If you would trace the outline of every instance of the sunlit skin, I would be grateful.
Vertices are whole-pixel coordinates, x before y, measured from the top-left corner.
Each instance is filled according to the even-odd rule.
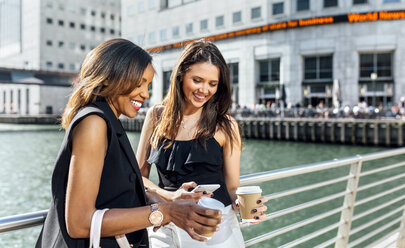
[[[135,117],[145,100],[149,98],[149,93],[148,89],[153,79],[155,71],[150,63],[145,70],[142,76],[141,82],[138,87],[135,88],[130,94],[126,95],[119,96],[113,99],[108,99],[110,106],[117,117],[117,118],[122,114],[126,116],[131,118]]]
[[[220,72],[218,67],[210,63],[206,62],[197,63],[189,67],[183,78],[183,91],[185,99],[185,104],[184,115],[189,115],[193,113],[201,111],[204,104],[217,92]]]

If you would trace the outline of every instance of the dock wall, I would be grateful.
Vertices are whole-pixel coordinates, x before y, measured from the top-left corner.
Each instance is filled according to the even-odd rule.
[[[376,120],[370,119],[366,120],[360,119],[312,119],[292,118],[278,119],[265,118],[267,119],[237,119],[240,126],[243,139],[244,138],[263,139],[274,140],[312,142],[346,144],[402,147],[405,143],[404,137],[405,129],[404,121],[399,120]],[[121,120],[125,129],[129,131],[141,131],[143,123],[143,119],[139,118],[133,119],[123,119]]]

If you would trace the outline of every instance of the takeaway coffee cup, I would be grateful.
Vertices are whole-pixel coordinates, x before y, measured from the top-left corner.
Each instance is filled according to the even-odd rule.
[[[218,210],[220,210],[222,214],[223,213],[225,208],[224,204],[221,202],[215,199],[207,197],[204,197],[199,200],[198,205],[202,206],[202,207]],[[196,233],[209,239],[213,236],[214,232],[198,232],[196,229]]]
[[[257,202],[261,196],[262,191],[260,187],[258,186],[246,186],[242,187],[239,187],[236,192],[240,209],[240,215],[243,223],[244,222],[251,222],[258,221],[254,219],[255,213],[252,212],[253,209],[259,206]]]

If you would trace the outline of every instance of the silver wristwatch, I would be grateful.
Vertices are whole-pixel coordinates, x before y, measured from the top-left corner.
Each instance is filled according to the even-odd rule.
[[[157,203],[155,203],[151,205],[151,212],[149,216],[149,220],[151,224],[155,227],[156,227],[160,226],[163,221],[163,213],[157,209],[159,209],[159,207]]]

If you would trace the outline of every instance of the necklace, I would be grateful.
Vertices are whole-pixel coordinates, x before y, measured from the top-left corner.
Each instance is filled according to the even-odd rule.
[[[184,116],[182,122],[181,120],[181,125],[183,129],[191,128],[195,126],[198,121],[198,120],[200,116],[198,115],[199,116],[190,119],[186,121],[185,121]]]

